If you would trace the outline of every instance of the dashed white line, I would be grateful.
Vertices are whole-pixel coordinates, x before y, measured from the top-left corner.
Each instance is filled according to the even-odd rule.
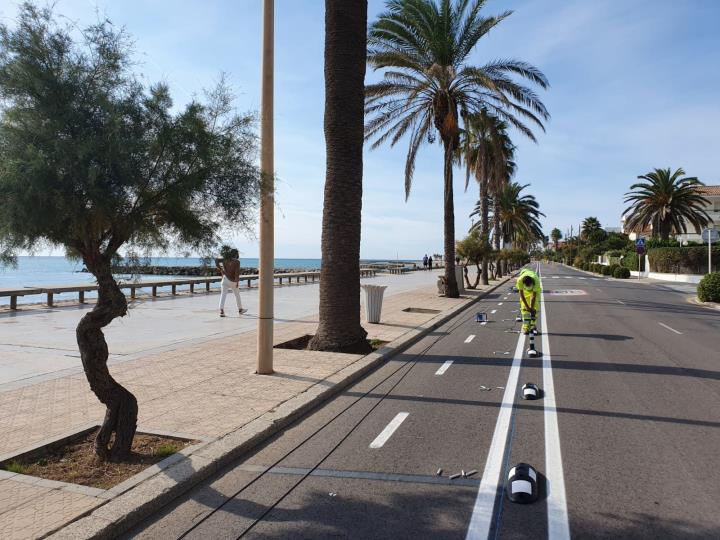
[[[503,302],[499,302],[498,305],[498,306],[502,306],[503,304]]]
[[[396,415],[377,437],[370,443],[369,447],[374,449],[381,448],[389,439],[409,415],[407,412],[401,412]]]
[[[667,325],[661,322],[658,322],[659,325],[677,334],[682,335],[682,332],[679,331],[674,329]]]
[[[469,335],[464,342],[466,343],[470,343],[475,337],[475,335]]]
[[[494,309],[489,313],[494,314],[497,312],[497,309]]]
[[[453,363],[453,361],[451,360],[447,360],[435,373],[435,375],[443,375],[447,370]]]
[[[560,440],[556,406],[549,340],[549,333],[543,293],[541,290],[540,297],[543,357],[542,355],[544,420],[545,426],[546,483],[547,489],[548,538],[555,540],[569,540],[570,536],[566,494],[560,444]]]
[[[627,305],[624,302],[618,299],[616,299],[616,303],[617,302],[623,305]]]
[[[519,375],[525,341],[525,337],[522,333],[518,339],[513,361],[505,388],[488,455],[472,514],[466,537],[466,540],[487,540],[492,523],[495,500],[502,481],[501,475],[505,450]]]

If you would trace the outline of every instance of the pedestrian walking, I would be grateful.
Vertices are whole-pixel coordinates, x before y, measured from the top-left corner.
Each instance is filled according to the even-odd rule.
[[[216,262],[216,265],[222,274],[220,302],[219,303],[220,317],[225,317],[224,307],[227,295],[230,290],[235,297],[239,313],[241,315],[247,312],[247,309],[243,309],[239,292],[240,263],[239,258],[239,253],[237,249],[233,249],[229,251],[228,256],[224,258],[222,263]]]
[[[432,256],[429,256],[428,259],[428,270],[432,270],[433,259]]]
[[[426,270],[427,270],[428,261],[428,257],[427,254],[425,254],[422,260],[423,264],[423,269]]]

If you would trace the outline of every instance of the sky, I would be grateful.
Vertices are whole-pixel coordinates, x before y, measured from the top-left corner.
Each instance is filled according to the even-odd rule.
[[[534,64],[546,74],[552,86],[540,94],[552,117],[535,145],[515,132],[518,170],[514,181],[531,185],[525,190],[535,196],[547,217],[542,220],[546,236],[556,226],[564,233],[590,215],[597,217],[604,226],[619,227],[624,195],[637,176],[658,167],[681,167],[707,184],[720,184],[720,108],[716,99],[720,80],[720,36],[715,25],[720,18],[720,0],[488,0],[484,13],[493,15],[509,9],[515,12],[481,40],[468,61],[477,65],[499,58],[517,58]],[[98,13],[125,28],[135,41],[138,76],[148,84],[164,80],[169,86],[178,108],[215,84],[222,73],[227,73],[240,112],[260,110],[261,0],[56,0],[55,12],[82,26],[96,21]],[[276,0],[276,73],[275,77],[276,258],[319,258],[325,161],[323,126],[324,92],[323,68],[324,6],[323,0]],[[420,258],[426,253],[440,253],[443,245],[442,209],[442,150],[438,143],[420,149],[412,192],[407,202],[404,193],[404,167],[407,139],[392,148],[365,149],[361,258]],[[476,184],[464,192],[465,171],[455,169],[456,236],[461,237],[472,223],[469,215],[478,200]],[[256,236],[230,229],[223,232],[223,240],[236,244],[245,258],[259,255]],[[0,22],[12,26],[19,4],[16,0],[0,0]],[[369,0],[369,22],[384,10],[384,0]],[[368,80],[378,77],[368,70]]]

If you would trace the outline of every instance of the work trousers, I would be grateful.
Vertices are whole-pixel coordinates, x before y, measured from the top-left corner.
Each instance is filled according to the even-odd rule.
[[[223,310],[228,292],[230,291],[234,294],[238,308],[238,310],[242,310],[242,305],[240,295],[238,288],[238,283],[232,281],[225,276],[223,276],[221,284],[221,293],[219,305],[219,309]]]
[[[531,313],[527,309],[524,302],[521,299],[520,304],[520,309],[521,317],[523,321],[523,325],[522,327],[523,331],[528,331],[533,328],[535,328],[536,322],[533,320],[531,320]],[[534,304],[531,304],[532,297],[532,293],[524,292],[524,291],[519,293],[524,296],[526,300],[528,305],[536,311],[536,318],[539,313],[539,294],[536,296]]]

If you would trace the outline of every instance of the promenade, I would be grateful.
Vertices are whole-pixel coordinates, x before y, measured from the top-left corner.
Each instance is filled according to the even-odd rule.
[[[277,413],[294,398],[315,390],[330,388],[363,367],[367,357],[358,355],[275,349],[275,375],[255,376],[257,290],[243,291],[243,303],[250,311],[242,317],[235,314],[233,297],[228,298],[227,318],[221,320],[217,311],[218,293],[198,294],[186,297],[145,298],[134,302],[128,316],[115,322],[107,329],[113,376],[136,395],[139,405],[138,431],[181,436],[207,443],[233,432],[265,415]],[[104,408],[89,390],[74,341],[74,326],[90,306],[73,306],[51,309],[36,309],[0,314],[0,459],[79,430],[102,421]],[[131,488],[133,481],[109,491],[49,481],[2,471],[0,475],[0,539],[41,538]],[[470,302],[479,292],[471,291],[462,299],[438,298],[435,282],[440,271],[394,276],[380,276],[362,281],[387,286],[381,325],[364,324],[371,339],[393,342],[444,313]],[[275,289],[275,344],[315,332],[317,324],[318,285],[288,285]],[[432,314],[402,311],[411,307],[438,310]]]

